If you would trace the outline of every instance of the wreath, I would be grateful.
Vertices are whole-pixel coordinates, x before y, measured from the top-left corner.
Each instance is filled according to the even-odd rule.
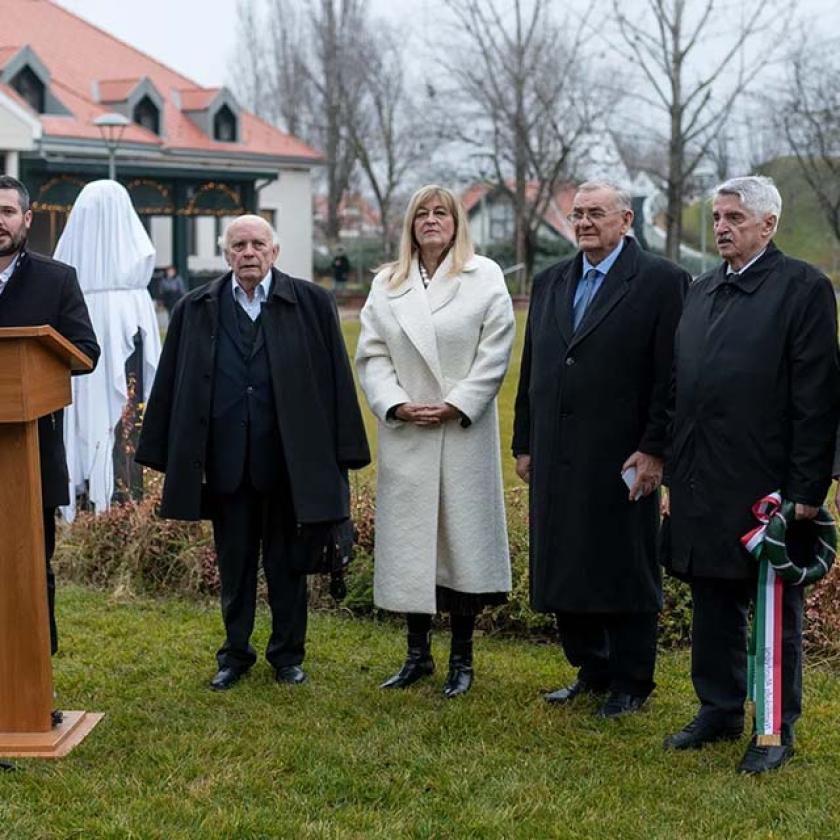
[[[800,566],[794,563],[789,557],[785,539],[789,522],[793,521],[795,514],[795,503],[784,499],[770,516],[766,526],[763,554],[779,577],[787,583],[798,585],[807,585],[818,581],[828,573],[834,562],[836,554],[837,534],[834,520],[826,508],[821,507],[816,518],[810,520],[816,529],[816,537],[813,556],[807,564]]]

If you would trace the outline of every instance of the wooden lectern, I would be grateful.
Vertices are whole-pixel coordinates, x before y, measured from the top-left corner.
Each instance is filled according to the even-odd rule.
[[[45,568],[42,502],[37,419],[71,403],[70,370],[90,370],[92,362],[50,326],[12,328],[0,328],[0,756],[39,757],[60,757],[66,754],[90,732],[103,715],[78,711],[64,712],[63,724],[52,727],[53,690]]]

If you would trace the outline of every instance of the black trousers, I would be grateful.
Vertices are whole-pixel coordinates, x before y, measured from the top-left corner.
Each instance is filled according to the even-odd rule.
[[[258,492],[247,481],[231,494],[210,494],[212,521],[221,585],[221,605],[226,637],[217,654],[219,668],[228,667],[243,672],[253,665],[258,657],[250,643],[255,616],[258,560],[261,553],[266,578],[272,621],[271,633],[265,656],[274,669],[303,662],[307,621],[307,578],[290,570],[288,561],[289,551],[296,527],[292,505],[287,490],[264,493]]]
[[[698,716],[716,726],[739,727],[743,725],[744,705],[747,694],[747,652],[749,612],[757,590],[756,579],[731,580],[715,578],[693,578],[690,582],[693,600],[691,676],[694,688],[701,705]],[[802,621],[804,602],[804,587],[784,585],[782,601],[782,735],[786,741],[792,740],[794,724],[801,714],[802,680]]]
[[[578,678],[594,688],[647,697],[656,685],[653,681],[656,653],[658,613],[571,613],[561,612],[556,614],[559,637],[565,654],[571,665],[578,667]]]
[[[56,537],[56,507],[43,509],[43,525],[45,548],[47,589],[51,652],[53,656],[58,650],[58,635],[55,617],[55,576],[52,568],[51,561],[54,554]]]

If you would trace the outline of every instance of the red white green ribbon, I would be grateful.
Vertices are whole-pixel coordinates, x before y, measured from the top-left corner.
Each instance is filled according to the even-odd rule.
[[[755,705],[755,721],[758,745],[777,745],[781,743],[781,727],[782,605],[783,583],[764,554],[767,525],[774,514],[781,509],[782,502],[781,493],[775,492],[759,500],[752,508],[753,514],[761,524],[740,538],[742,544],[759,562],[759,575],[755,614],[749,646],[748,669],[748,695]]]

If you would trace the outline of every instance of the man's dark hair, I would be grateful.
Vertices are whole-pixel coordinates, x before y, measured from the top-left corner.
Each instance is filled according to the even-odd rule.
[[[17,191],[19,197],[19,201],[22,212],[25,213],[30,209],[30,195],[25,185],[20,181],[12,176],[6,175],[0,175],[0,190],[9,189],[13,189]]]

